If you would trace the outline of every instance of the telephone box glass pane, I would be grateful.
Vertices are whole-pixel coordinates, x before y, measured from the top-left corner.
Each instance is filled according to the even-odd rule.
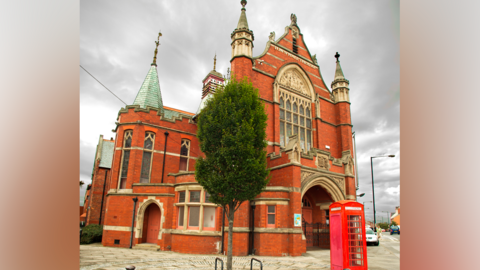
[[[348,244],[348,252],[349,266],[363,266],[364,264],[363,256],[364,252],[363,247],[363,242],[364,242],[362,230],[363,230],[361,216],[357,215],[348,215],[347,220]]]

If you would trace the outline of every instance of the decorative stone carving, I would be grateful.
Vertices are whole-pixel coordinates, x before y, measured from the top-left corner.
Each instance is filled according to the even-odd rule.
[[[301,182],[304,182],[305,179],[313,174],[312,172],[308,172],[302,171],[301,174]]]
[[[285,149],[285,153],[288,154],[288,157],[291,163],[297,163],[301,164],[301,155],[302,149],[300,144],[300,140],[298,138],[297,134],[294,134],[289,137],[288,143]]]
[[[298,37],[298,30],[295,28],[292,29],[292,34],[295,39],[299,38]]]
[[[306,82],[304,80],[298,72],[292,69],[285,72],[283,74],[279,82],[284,85],[300,92],[303,94],[310,96],[310,94],[307,88]]]
[[[291,20],[292,24],[296,24],[297,23],[297,19],[296,15],[292,13],[291,16]]]
[[[275,102],[279,102],[279,90],[278,83],[276,82],[273,83],[274,95],[274,100]]]
[[[337,183],[340,187],[343,192],[345,189],[345,183],[344,178],[338,177],[333,177]]]
[[[316,59],[316,54],[312,56],[312,59],[315,65],[316,63],[318,66],[317,57]]]
[[[273,31],[274,32],[270,32],[269,39],[269,41],[274,42],[275,42],[275,32]]]
[[[354,162],[352,157],[350,156],[347,160],[347,164],[345,166],[345,174],[350,175],[354,175]]]
[[[321,154],[317,154],[316,163],[317,168],[327,170],[329,170],[330,166],[329,161],[329,157],[325,155]]]

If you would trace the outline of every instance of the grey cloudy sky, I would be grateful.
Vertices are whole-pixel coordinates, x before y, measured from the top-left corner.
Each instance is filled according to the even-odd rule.
[[[316,54],[322,75],[329,88],[335,72],[335,52],[339,51],[343,71],[350,84],[351,114],[355,132],[360,186],[358,193],[367,193],[360,201],[372,201],[370,157],[385,154],[395,154],[395,158],[374,159],[375,193],[377,218],[386,217],[381,211],[394,212],[395,206],[400,205],[400,92],[399,1],[355,0],[346,1],[342,0],[330,1],[306,0],[299,1],[259,0],[248,2],[246,7],[249,27],[255,34],[253,56],[263,53],[270,32],[275,31],[277,38],[284,33],[285,26],[290,25],[290,13],[296,14],[298,24],[311,54]],[[217,54],[217,71],[225,74],[230,64],[230,35],[237,25],[241,8],[240,1],[227,1],[223,0],[197,1],[180,0],[172,1],[80,1],[80,64],[124,101],[128,104],[132,103],[150,67],[158,33],[162,32],[157,60],[159,78],[164,105],[195,113],[200,103],[202,80],[213,67],[213,56]],[[83,70],[80,68],[80,179],[90,184],[96,144],[101,133],[105,138],[116,137],[112,131],[119,110],[124,104],[115,97]],[[367,217],[373,217],[371,203],[365,203]]]

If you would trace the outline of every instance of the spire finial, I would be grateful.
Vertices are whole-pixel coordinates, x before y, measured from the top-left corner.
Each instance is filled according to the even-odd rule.
[[[240,2],[242,6],[242,9],[245,9],[245,4],[246,6],[247,2],[246,0],[243,0]]]
[[[214,62],[214,66],[213,70],[216,71],[216,54],[215,52]]]
[[[340,55],[337,51],[334,57],[338,60],[336,61],[339,62],[339,59]]]
[[[159,40],[159,39],[162,35],[160,31],[158,37],[157,41],[155,41],[156,45],[156,48],[154,53],[154,57],[152,65],[155,65],[156,67],[156,58],[158,50],[158,46],[160,45]]]

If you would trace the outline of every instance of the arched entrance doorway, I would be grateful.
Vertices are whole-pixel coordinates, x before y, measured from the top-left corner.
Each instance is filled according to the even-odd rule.
[[[328,211],[328,206],[334,201],[328,192],[320,185],[313,185],[304,194],[302,198],[302,216],[303,218],[302,229],[305,236],[307,249],[316,248],[330,248],[330,237],[328,219],[329,214]]]
[[[142,243],[148,243],[157,244],[160,228],[160,222],[161,216],[159,207],[155,203],[151,203],[146,209],[144,215],[143,224],[143,228]]]
[[[309,237],[312,236],[313,232],[313,226],[310,226],[313,224],[312,219],[313,221],[312,210],[312,205],[309,199],[305,196],[302,200],[302,215],[303,219],[302,222],[304,229],[304,234]],[[308,239],[307,242],[307,247],[310,247],[315,245],[315,241],[310,241],[313,239]]]

